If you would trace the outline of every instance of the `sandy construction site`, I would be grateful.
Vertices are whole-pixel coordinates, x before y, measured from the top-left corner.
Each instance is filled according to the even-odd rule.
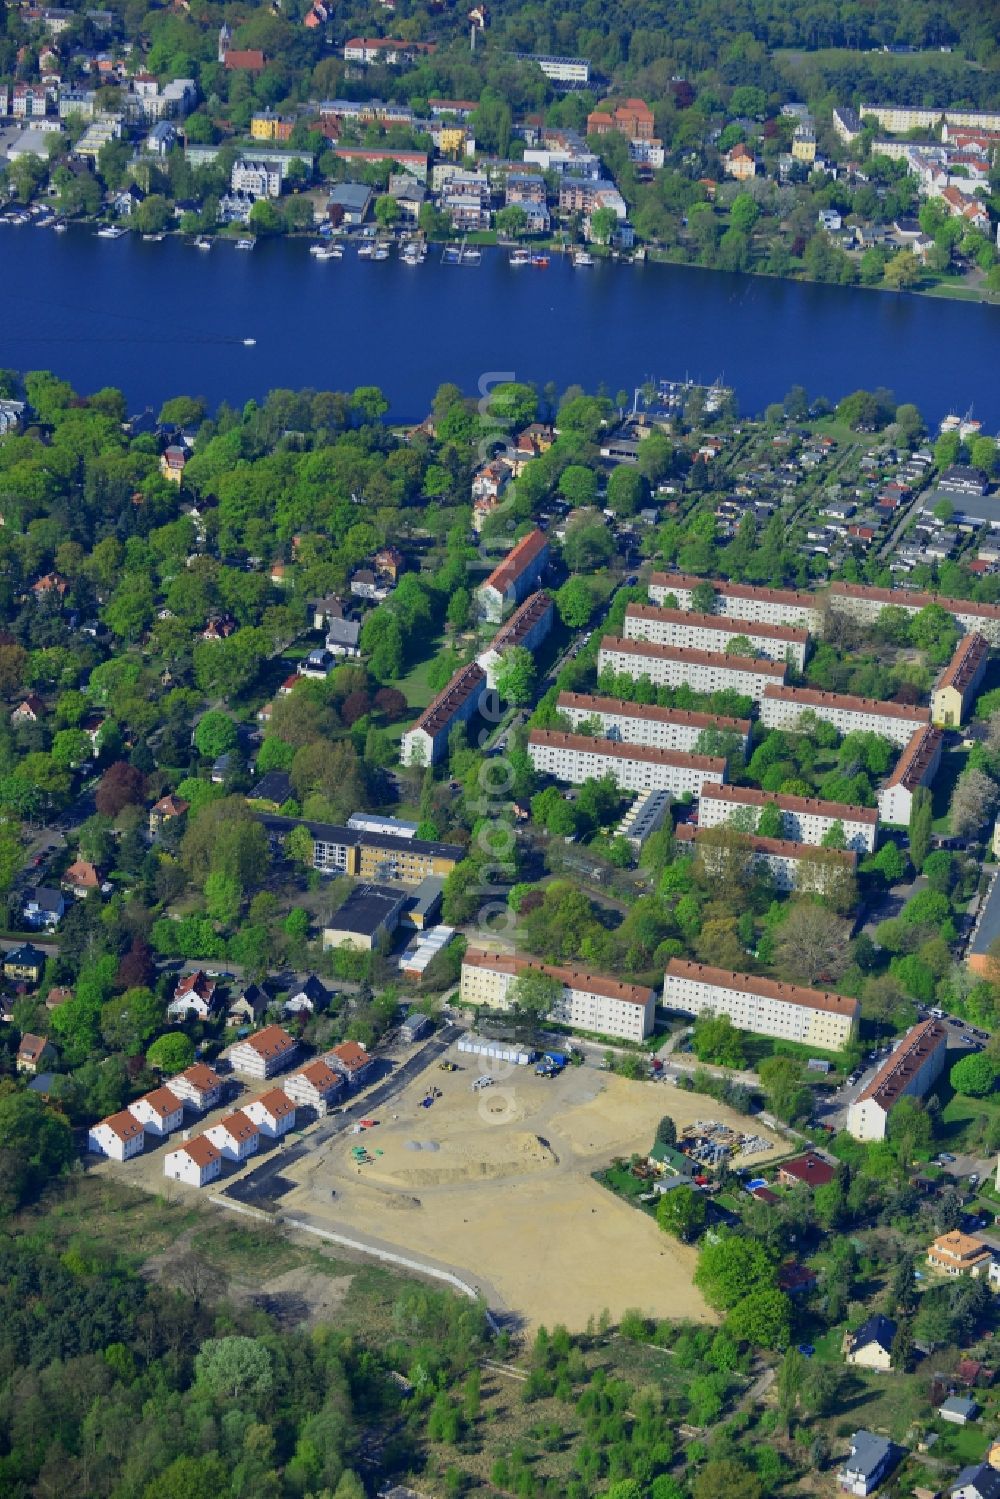
[[[680,1130],[697,1120],[711,1119],[749,1130],[750,1123],[710,1099],[665,1085],[631,1083],[591,1068],[569,1068],[557,1079],[538,1078],[532,1068],[490,1068],[497,1081],[494,1087],[473,1092],[472,1081],[488,1069],[485,1060],[452,1053],[462,1071],[429,1070],[377,1116],[378,1126],[359,1135],[341,1135],[289,1168],[286,1174],[298,1184],[282,1199],[282,1213],[433,1261],[476,1285],[530,1327],[560,1322],[577,1331],[606,1307],[614,1318],[634,1306],[653,1316],[713,1320],[692,1281],[697,1252],[664,1235],[650,1219],[591,1179],[615,1157],[648,1152],[660,1116],[670,1112]],[[427,1109],[420,1102],[433,1087],[442,1093]],[[352,1151],[364,1145],[368,1158],[359,1163]],[[772,1151],[752,1157],[754,1166],[764,1162]]]

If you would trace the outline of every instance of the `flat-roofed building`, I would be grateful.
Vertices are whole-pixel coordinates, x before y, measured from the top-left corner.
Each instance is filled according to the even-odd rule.
[[[818,633],[822,625],[823,613],[822,600],[816,595],[798,590],[776,589],[719,579],[706,579],[680,573],[653,572],[649,580],[648,591],[650,603],[662,606],[671,596],[680,610],[692,610],[694,589],[709,584],[715,591],[714,613],[726,617],[738,617],[742,620],[803,628],[812,633]]]
[[[518,977],[528,974],[541,974],[562,983],[562,992],[547,1017],[552,1021],[595,1034],[636,1041],[642,1040],[652,1032],[655,1009],[655,991],[574,967],[545,964],[535,960],[495,951],[469,950],[462,963],[461,996],[463,1002],[495,1010],[508,1010],[514,1001],[509,992]]]
[[[705,829],[734,821],[741,822],[760,812],[766,806],[775,806],[782,813],[784,838],[817,846],[835,824],[840,823],[843,827],[847,847],[862,853],[874,853],[878,828],[878,813],[875,809],[762,791],[755,788],[707,785],[699,800],[699,825]]]
[[[842,736],[854,731],[875,733],[901,747],[905,745],[916,731],[930,725],[931,715],[929,709],[808,688],[774,684],[766,689],[761,700],[760,721],[768,728],[795,731],[803,713],[812,713],[818,719],[832,724]]]
[[[305,826],[313,840],[313,867],[323,873],[349,875],[362,880],[385,881],[416,886],[429,876],[444,878],[466,854],[461,846],[416,839],[405,826],[397,833],[378,831],[371,827],[320,823],[306,819],[286,818],[276,814],[260,813],[258,818],[272,840],[280,844],[294,827]]]
[[[477,598],[485,619],[499,623],[507,612],[521,603],[540,581],[549,559],[550,547],[545,533],[536,528],[519,540],[503,560],[477,590]]]
[[[403,909],[411,898],[405,890],[386,886],[366,884],[354,888],[337,911],[332,913],[322,932],[323,951],[340,948],[351,948],[358,951],[372,951],[383,942],[388,943],[397,929]]]
[[[709,694],[721,691],[732,691],[759,701],[768,685],[783,682],[786,670],[785,663],[661,645],[643,640],[632,640],[608,635],[602,639],[598,660],[598,672],[609,670],[617,676],[626,676],[636,681],[646,678],[656,685],[678,686],[686,683],[696,692]]]
[[[665,790],[677,799],[689,793],[694,798],[706,783],[723,784],[726,776],[726,761],[721,758],[687,754],[640,745],[538,728],[529,734],[527,752],[535,770],[573,785],[610,775],[620,789],[634,791]]]
[[[977,690],[986,672],[989,655],[989,643],[983,635],[976,631],[964,635],[957,645],[954,655],[935,685],[931,698],[931,714],[934,724],[945,727],[959,727],[967,716]]]
[[[828,597],[830,610],[845,614],[863,624],[875,624],[884,608],[901,608],[913,616],[931,604],[936,604],[950,614],[963,632],[977,632],[983,634],[992,646],[1000,645],[1000,605],[956,599],[929,593],[852,584],[836,580],[830,587]]]
[[[801,671],[804,667],[809,638],[806,630],[786,625],[755,623],[745,620],[632,602],[627,606],[624,621],[625,639],[643,640],[684,649],[724,652],[733,639],[745,639],[755,651],[769,661],[789,662]]]
[[[552,628],[554,608],[550,595],[540,590],[529,596],[497,633],[491,642],[477,657],[477,663],[485,673],[487,686],[495,690],[497,683],[497,672],[505,651],[518,646],[533,652],[544,640]]]
[[[755,865],[767,868],[777,888],[784,891],[827,893],[844,874],[854,876],[859,857],[854,849],[837,850],[794,841],[740,833],[738,846],[745,850],[747,859]],[[681,822],[674,835],[679,843],[693,845],[709,874],[722,871],[730,853],[711,841],[713,830]]]
[[[848,1044],[855,1031],[860,1013],[860,1002],[855,998],[674,958],[669,961],[664,978],[663,1006],[696,1016],[707,1011],[714,1015],[726,1015],[737,1029],[813,1046],[823,1050],[838,1051]]]
[[[736,736],[741,740],[744,757],[747,750],[751,728],[750,720],[673,708],[664,708],[611,697],[561,691],[556,703],[557,712],[570,721],[573,733],[583,724],[599,729],[601,737],[629,744],[636,744],[685,753],[694,753],[699,737],[706,731],[717,731]]]
[[[486,674],[477,662],[472,662],[457,671],[446,686],[432,701],[409,730],[402,735],[401,760],[404,765],[414,764],[433,765],[446,754],[450,732],[456,725],[468,722],[477,712],[488,713],[495,696],[488,688]]]
[[[899,1099],[905,1096],[922,1097],[927,1093],[943,1069],[946,1060],[947,1032],[943,1024],[933,1018],[913,1026],[848,1110],[847,1129],[857,1140],[876,1141],[886,1138],[889,1115]]]
[[[921,786],[930,787],[940,765],[943,745],[943,735],[940,729],[925,725],[912,735],[889,777],[878,792],[879,815],[883,822],[908,826],[912,809],[913,794]]]

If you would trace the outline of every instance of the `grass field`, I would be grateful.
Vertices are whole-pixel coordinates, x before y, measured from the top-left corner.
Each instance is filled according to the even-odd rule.
[[[959,749],[946,752],[942,757],[940,768],[934,780],[932,789],[933,825],[934,832],[944,834],[949,831],[948,816],[948,808],[955,784],[966,766],[969,752]]]

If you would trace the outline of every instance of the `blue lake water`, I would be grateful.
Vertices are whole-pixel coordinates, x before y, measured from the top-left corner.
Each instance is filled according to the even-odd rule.
[[[422,266],[361,261],[350,247],[341,261],[316,262],[303,241],[262,241],[251,254],[221,242],[205,253],[174,237],[158,243],[100,240],[89,227],[63,233],[0,224],[0,366],[52,369],[84,392],[106,385],[122,387],[133,410],[182,392],[239,404],[274,387],[352,388],[360,383],[381,385],[397,420],[424,416],[436,386],[449,379],[473,394],[482,376],[502,372],[521,380],[629,390],[646,377],[712,379],[720,376],[736,390],[742,409],[757,412],[797,383],[834,399],[860,386],[887,385],[902,400],[914,401],[933,425],[948,412],[974,410],[988,432],[1000,427],[1000,308],[666,266],[605,264],[579,271],[555,257],[549,269],[511,268],[504,253],[486,250],[479,267],[444,266],[433,251]]]

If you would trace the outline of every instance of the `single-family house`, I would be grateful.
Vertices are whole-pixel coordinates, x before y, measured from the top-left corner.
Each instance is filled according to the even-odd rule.
[[[974,1279],[988,1276],[993,1264],[993,1253],[987,1244],[971,1235],[955,1229],[939,1236],[928,1248],[927,1263],[940,1273],[954,1278],[968,1276]]]
[[[361,622],[349,618],[341,617],[331,619],[328,623],[325,644],[327,652],[336,657],[358,658],[361,653],[359,639],[360,641]]]
[[[897,1457],[897,1450],[889,1439],[860,1429],[850,1439],[850,1451],[837,1475],[837,1483],[843,1491],[858,1496],[866,1496],[873,1493],[895,1464]]]
[[[994,1466],[988,1461],[966,1467],[960,1471],[954,1485],[948,1489],[949,1499],[1000,1499],[1000,1466]]]
[[[54,931],[65,913],[65,901],[61,891],[50,887],[40,886],[28,890],[25,895],[23,910],[23,919],[27,925],[37,930]]]
[[[70,1001],[73,997],[74,990],[68,986],[55,986],[49,989],[45,1002],[46,1009],[51,1011]]]
[[[805,1185],[812,1188],[832,1182],[836,1171],[832,1164],[814,1152],[807,1152],[801,1156],[784,1162],[778,1169],[778,1179],[781,1184],[787,1186]]]
[[[61,879],[61,889],[79,899],[83,899],[93,891],[100,890],[102,882],[100,874],[95,864],[79,858],[67,868]]]
[[[784,1262],[778,1269],[778,1285],[780,1290],[790,1297],[806,1295],[816,1287],[818,1277],[813,1269],[799,1262],[793,1260]]]
[[[348,1086],[359,1086],[368,1076],[374,1061],[363,1045],[354,1041],[345,1041],[336,1046],[324,1055],[322,1059],[335,1071],[343,1076]]]
[[[142,1124],[126,1109],[104,1119],[90,1129],[88,1133],[88,1147],[91,1152],[122,1163],[141,1153],[144,1149],[145,1133]]]
[[[40,981],[45,968],[46,954],[29,942],[7,951],[3,959],[3,972],[6,977],[23,983],[34,985]]]
[[[344,1078],[321,1059],[316,1059],[290,1074],[283,1082],[283,1089],[291,1100],[298,1106],[311,1108],[320,1116],[325,1115],[335,1100],[347,1090]]]
[[[166,1154],[164,1161],[164,1175],[170,1179],[180,1181],[187,1185],[199,1188],[209,1184],[221,1175],[222,1154],[206,1135],[199,1135]]]
[[[938,1408],[937,1413],[940,1418],[948,1423],[963,1426],[975,1420],[979,1413],[979,1407],[976,1401],[970,1396],[963,1396],[953,1395],[946,1398]]]
[[[161,1086],[128,1105],[128,1110],[149,1134],[164,1138],[183,1125],[184,1115],[183,1101],[167,1086]]]
[[[190,803],[172,794],[167,794],[154,804],[149,813],[149,832],[151,837],[155,838],[168,823],[185,816],[190,807]]]
[[[202,1021],[207,1020],[211,1014],[216,995],[217,985],[204,971],[199,970],[194,973],[184,975],[175,986],[174,995],[167,1008],[167,1014],[169,1018],[182,1021],[191,1016]]]
[[[283,1005],[283,1014],[288,1015],[304,1014],[309,1015],[325,1009],[329,1002],[329,995],[326,989],[314,975],[310,975],[301,986],[288,996]]]
[[[873,1314],[853,1333],[845,1334],[844,1349],[847,1363],[881,1371],[889,1371],[892,1367],[892,1349],[897,1329],[893,1320],[881,1314]]]
[[[229,1059],[234,1071],[250,1077],[263,1080],[287,1068],[295,1059],[298,1050],[296,1041],[280,1026],[270,1025],[262,1030],[235,1043],[229,1050]]]
[[[184,470],[187,460],[187,454],[185,449],[178,445],[169,445],[160,457],[160,471],[162,476],[172,482],[181,485]]]
[[[235,1111],[207,1129],[205,1135],[227,1160],[240,1164],[258,1151],[260,1142],[260,1129],[245,1112]]]
[[[16,1056],[16,1070],[20,1073],[35,1075],[40,1067],[52,1061],[55,1056],[55,1050],[47,1038],[30,1033],[23,1033]]]
[[[379,549],[374,555],[373,561],[376,572],[391,579],[393,583],[398,582],[399,577],[405,569],[405,559],[401,551],[393,545],[388,545]]]
[[[222,1099],[224,1085],[223,1080],[211,1067],[204,1063],[195,1063],[190,1067],[169,1079],[169,1089],[186,1105],[190,1105],[195,1111],[203,1113],[218,1106]]]
[[[270,1003],[270,997],[261,986],[252,983],[245,986],[230,1004],[226,1019],[227,1026],[257,1025],[261,1021]]]
[[[44,713],[44,703],[37,694],[28,693],[10,715],[10,721],[16,726],[21,724],[39,722]]]
[[[296,1112],[294,1103],[282,1089],[275,1088],[242,1106],[241,1110],[257,1127],[263,1135],[273,1139],[280,1139],[294,1126]]]

